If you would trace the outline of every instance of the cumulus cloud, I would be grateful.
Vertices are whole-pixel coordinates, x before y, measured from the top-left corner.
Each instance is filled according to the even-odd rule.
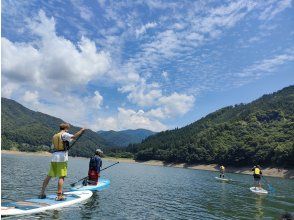
[[[194,96],[190,95],[183,94],[179,94],[175,92],[175,93],[172,94],[168,96],[162,96],[162,97],[158,99],[157,105],[161,107],[159,107],[154,109],[152,109],[146,113],[148,115],[157,118],[167,118],[172,117],[181,116],[187,113],[194,105],[195,100]]]
[[[37,91],[26,91],[22,98],[22,100],[26,103],[30,104],[31,105],[38,105],[39,103],[39,95]]]
[[[106,74],[110,67],[111,59],[110,55],[103,51],[97,51],[96,47],[94,42],[84,37],[78,42],[77,46],[70,41],[62,37],[56,36],[55,25],[55,19],[46,17],[44,11],[40,11],[38,17],[34,20],[30,21],[29,26],[31,30],[39,39],[37,42],[21,43],[12,42],[6,38],[2,38],[2,71],[4,76],[12,81],[21,82],[28,82],[35,85],[50,85],[55,90],[64,91],[65,88],[77,85],[84,85],[96,77],[101,77]]]
[[[134,129],[143,128],[148,129],[154,131],[160,131],[165,130],[168,128],[166,126],[159,121],[150,119],[143,110],[133,111],[135,110],[122,108],[120,107],[116,116],[112,117],[100,118],[97,119],[95,125],[95,130],[105,129],[110,130],[115,130]]]
[[[156,100],[162,96],[162,92],[159,88],[159,85],[156,83],[152,83],[150,84],[146,83],[146,80],[142,79],[137,83],[136,84],[132,84],[119,88],[119,91],[125,93],[129,93],[127,97],[130,101],[142,107],[147,106],[151,106],[155,104]]]

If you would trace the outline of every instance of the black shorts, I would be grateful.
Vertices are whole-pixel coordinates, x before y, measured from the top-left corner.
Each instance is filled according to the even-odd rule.
[[[261,178],[261,176],[257,174],[255,174],[253,175],[254,179],[254,180],[259,181]]]

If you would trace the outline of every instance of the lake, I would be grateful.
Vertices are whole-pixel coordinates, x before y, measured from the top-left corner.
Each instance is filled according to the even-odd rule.
[[[58,210],[27,216],[22,216],[21,219],[278,219],[283,213],[294,211],[294,180],[266,177],[276,191],[274,195],[260,196],[248,191],[253,181],[252,175],[228,174],[229,178],[236,181],[229,183],[223,183],[215,180],[216,172],[156,166],[151,166],[140,164],[120,163],[102,172],[101,176],[111,181],[110,188],[100,192],[94,193],[92,197],[84,203]],[[26,199],[39,194],[42,182],[48,171],[49,167],[50,157],[38,156],[2,154],[2,177],[1,181],[2,193],[2,202]],[[71,183],[87,175],[89,159],[79,158],[70,158],[69,164],[68,177],[65,182],[65,190],[68,190]],[[56,192],[57,186],[57,179],[52,179],[47,189],[47,194]],[[104,167],[113,163],[103,160]]]

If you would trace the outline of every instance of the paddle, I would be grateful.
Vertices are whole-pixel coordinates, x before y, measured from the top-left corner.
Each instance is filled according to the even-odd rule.
[[[274,194],[275,190],[266,179],[263,175],[261,175],[263,179],[266,183],[269,189],[269,191],[273,192]]]
[[[87,176],[83,178],[74,183],[70,184],[71,187],[74,187],[76,183],[77,183],[89,177]],[[119,163],[120,162],[117,162],[115,163],[100,170],[100,172],[109,168]]]

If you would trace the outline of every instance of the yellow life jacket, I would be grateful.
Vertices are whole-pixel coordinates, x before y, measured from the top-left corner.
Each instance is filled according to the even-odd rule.
[[[220,167],[221,170],[225,170],[225,167],[223,166]]]
[[[261,171],[259,168],[255,168],[254,170],[254,174],[260,175]]]
[[[65,149],[65,143],[62,139],[62,134],[65,132],[63,131],[60,132],[54,135],[52,139],[52,143],[54,147],[55,150],[60,151],[64,151]]]

